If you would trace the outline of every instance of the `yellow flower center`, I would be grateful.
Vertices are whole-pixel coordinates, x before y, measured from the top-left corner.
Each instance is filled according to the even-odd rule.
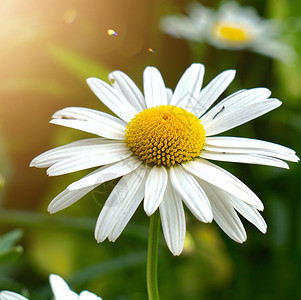
[[[213,34],[216,38],[225,41],[223,42],[227,42],[230,44],[244,44],[249,43],[252,39],[252,34],[250,30],[251,29],[239,24],[221,22],[217,22],[214,27],[213,30]]]
[[[173,165],[192,160],[200,155],[205,143],[205,130],[199,119],[193,114],[179,107],[167,105],[163,105],[143,110],[130,121],[125,131],[125,140],[127,145],[136,156],[145,163],[159,166],[161,165],[169,167]]]

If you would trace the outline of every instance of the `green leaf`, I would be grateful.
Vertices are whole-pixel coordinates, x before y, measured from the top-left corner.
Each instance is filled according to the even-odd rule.
[[[106,80],[108,75],[111,71],[110,69],[87,57],[77,52],[61,46],[57,45],[50,45],[47,50],[47,51],[52,58],[68,71],[69,71],[77,78],[82,81],[91,76],[95,76],[101,79]]]
[[[0,254],[0,263],[2,263],[14,261],[18,259],[20,257],[24,250],[22,246],[16,246],[6,251],[2,251]]]
[[[16,242],[20,240],[23,234],[22,230],[18,229],[16,229],[14,230],[9,232],[0,237],[0,255],[6,252],[12,248]]]
[[[0,263],[11,262],[9,261],[14,261],[20,257],[20,256],[23,252],[23,247],[21,246],[14,246],[15,243],[22,237],[23,233],[20,229],[17,229],[7,233],[0,237]]]

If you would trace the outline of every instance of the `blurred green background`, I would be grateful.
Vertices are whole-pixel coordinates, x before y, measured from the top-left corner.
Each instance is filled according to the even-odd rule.
[[[114,243],[97,244],[94,238],[94,228],[97,216],[115,182],[106,183],[64,211],[53,215],[47,214],[47,204],[71,182],[83,176],[84,172],[49,179],[43,170],[27,167],[32,158],[46,150],[89,135],[70,129],[57,127],[48,123],[54,111],[67,106],[83,106],[109,112],[84,83],[86,78],[93,76],[106,80],[109,72],[115,69],[123,70],[142,88],[142,70],[148,65],[159,67],[167,86],[174,88],[183,71],[193,62],[205,63],[205,84],[224,69],[237,68],[236,79],[226,91],[227,95],[239,89],[264,86],[272,90],[272,96],[284,101],[282,107],[254,121],[227,132],[227,135],[242,136],[266,140],[288,146],[301,153],[301,20],[301,4],[300,0],[238,1],[244,5],[251,5],[263,16],[283,20],[285,33],[284,39],[294,47],[298,55],[297,59],[289,65],[246,51],[218,50],[204,44],[198,46],[200,55],[193,54],[188,42],[170,37],[160,32],[157,21],[166,14],[184,13],[188,1],[130,0],[71,0],[51,0],[36,1],[11,0],[0,2],[0,190],[0,288],[16,291],[35,299],[49,299],[51,294],[47,277],[50,273],[61,274],[75,291],[87,289],[106,299],[146,299],[146,255],[149,219],[140,207],[119,239]],[[300,169],[298,164],[291,164],[291,171],[269,167],[222,163],[223,167],[232,172],[255,191],[265,205],[263,215],[269,225],[265,236],[244,220],[249,239],[243,245],[237,244],[222,232],[216,224],[202,224],[187,211],[187,243],[181,257],[172,257],[162,237],[159,252],[159,287],[162,299],[301,299],[301,238]],[[217,7],[220,1],[200,1],[207,6]],[[111,28],[119,34],[111,37],[106,33]]]

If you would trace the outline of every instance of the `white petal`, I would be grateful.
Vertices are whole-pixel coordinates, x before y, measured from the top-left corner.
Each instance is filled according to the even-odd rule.
[[[93,185],[99,185],[105,182],[119,177],[129,173],[133,171],[138,167],[139,167],[142,162],[137,159],[137,158],[132,156],[116,163],[110,164],[102,167],[97,170],[97,172],[90,174],[79,180],[73,183],[66,188],[69,190],[75,190],[87,187]]]
[[[90,139],[85,139],[76,141],[47,151],[34,158],[30,164],[31,167],[35,167],[42,168],[48,167],[64,159],[70,158],[70,157],[85,153],[88,151],[94,151],[95,148],[101,148],[101,145],[107,145],[105,144],[114,145],[115,142],[117,146],[121,142],[117,141],[100,138],[92,138]]]
[[[230,237],[234,240],[241,243],[246,240],[246,233],[242,223],[239,218],[232,205],[224,195],[223,191],[218,188],[203,181],[201,183],[210,201],[212,207],[214,219],[224,232]]]
[[[196,160],[185,163],[183,167],[197,177],[230,193],[243,201],[252,205],[258,209],[263,211],[263,205],[259,198],[243,183],[232,174],[221,168],[207,161],[200,158]]]
[[[114,71],[109,74],[109,79],[111,83],[111,85],[129,101],[129,103],[139,111],[141,111],[147,108],[145,100],[143,95],[140,90],[137,86],[132,80],[131,78],[124,73],[120,71]]]
[[[198,180],[203,187],[207,194],[211,202],[211,198],[208,191],[206,190],[209,188],[212,190],[214,190],[214,194],[219,195],[217,199],[223,199],[223,201],[226,201],[230,203],[233,207],[236,210],[245,218],[250,222],[256,226],[261,232],[265,233],[267,228],[266,222],[265,221],[258,211],[252,206],[235,197],[227,192],[214,186],[204,182],[203,180],[199,179]]]
[[[147,106],[149,108],[162,105],[166,105],[167,103],[167,96],[164,82],[161,73],[154,67],[148,67],[144,70],[143,77],[144,93]]]
[[[55,300],[66,300],[64,299],[76,300],[78,299],[78,295],[70,289],[66,282],[59,276],[57,275],[51,274],[49,277],[49,279],[52,291],[54,295]]]
[[[205,128],[207,136],[215,135],[231,129],[236,127],[247,122],[256,118],[266,113],[279,107],[282,103],[278,99],[274,99],[270,98],[265,100],[264,102],[260,102],[247,105],[244,107],[236,110],[232,112],[226,114],[218,119],[213,121]]]
[[[144,187],[143,183],[145,183],[145,178],[147,167],[144,165],[140,165],[135,171],[123,176],[114,188],[106,201],[106,202],[99,215],[95,229],[95,237],[98,242],[105,240],[112,231],[124,212],[139,190],[142,186]]]
[[[87,81],[88,85],[95,94],[106,106],[118,116],[126,122],[129,122],[139,111],[130,104],[128,100],[124,98],[124,96],[119,93],[113,88],[108,84],[101,80],[96,78],[88,78]]]
[[[288,164],[281,160],[274,158],[266,156],[264,156],[256,154],[239,154],[224,152],[215,152],[206,150],[202,150],[200,157],[211,160],[224,161],[243,163],[254,164],[271,166],[289,169],[289,168]]]
[[[94,149],[90,151],[87,151],[81,154],[77,155],[71,157],[58,162],[53,165],[47,169],[47,174],[50,176],[55,176],[69,173],[108,164],[122,160],[132,155],[131,151],[126,147],[125,143],[121,143],[119,144],[115,143],[114,145],[101,145],[101,147],[94,147]]]
[[[142,201],[144,196],[145,190],[145,182],[147,177],[145,176],[142,181],[140,185],[134,195],[132,195],[130,201],[128,201],[128,205],[123,207],[121,214],[116,224],[113,229],[110,233],[108,237],[108,240],[112,242],[116,241],[116,240],[120,235],[124,229]]]
[[[248,204],[233,196],[229,195],[229,199],[231,202],[234,208],[245,218],[251,223],[255,225],[262,233],[266,233],[267,229],[267,225],[265,221],[258,211],[255,208]]]
[[[185,217],[182,201],[179,195],[174,191],[170,181],[168,181],[163,200],[162,201],[159,207],[162,226],[163,231],[166,242],[168,247],[173,254],[177,256],[181,254],[184,246],[186,230]]]
[[[202,64],[192,64],[184,73],[178,83],[175,89],[170,105],[178,106],[187,110],[190,112],[194,112],[197,104],[198,98],[199,93],[202,86],[204,73],[205,69]]]
[[[159,206],[162,200],[166,187],[168,178],[168,174],[165,168],[166,167],[152,167],[147,178],[145,188],[144,209],[147,215],[149,216],[153,214]]]
[[[101,299],[103,298],[99,297],[93,293],[92,293],[88,291],[82,291],[79,295],[78,300],[103,300]]]
[[[221,115],[225,113],[227,108],[227,112],[229,113],[231,107],[231,112],[238,110],[236,109],[241,109],[247,106],[247,105],[256,103],[259,101],[265,100],[272,94],[269,90],[265,88],[254,88],[249,90],[240,90],[235,93],[230,95],[216,105],[204,115],[200,118],[204,126],[208,125],[213,120],[219,119]]]
[[[289,161],[298,162],[299,158],[295,155],[295,151],[289,148],[276,144],[269,142],[254,139],[234,137],[227,137],[223,136],[221,137],[210,137],[206,138],[206,144],[204,149],[212,151],[218,151],[236,153],[243,153],[258,154],[277,158],[282,159]]]
[[[182,39],[182,38],[198,42],[201,40],[203,31],[199,29],[203,27],[197,28],[196,25],[190,20],[192,19],[182,16],[167,16],[163,18],[160,21],[159,25],[162,31],[176,38],[178,38]]]
[[[201,118],[202,124],[207,125],[213,120],[221,116],[222,113],[225,113],[226,108],[239,108],[244,107],[249,104],[256,102],[259,100],[267,99],[271,94],[269,90],[265,88],[256,88],[248,90],[240,90],[233,94],[232,94],[221,101],[211,109],[204,115]]]
[[[201,121],[206,131],[206,137],[220,133],[238,126],[262,115],[280,106],[281,102],[277,99],[266,99],[270,93],[269,90],[262,88],[256,88],[258,89],[247,90],[220,102],[201,118]]]
[[[65,119],[54,119],[49,122],[52,124],[63,126],[79,130],[93,134],[111,139],[124,140],[124,130],[123,132],[115,130],[114,128],[106,125],[102,125],[98,122],[93,121],[89,121],[89,122],[81,120]]]
[[[70,119],[83,121],[95,123],[96,122],[98,126],[104,126],[106,130],[119,133],[119,135],[123,133],[127,124],[127,123],[122,120],[111,115],[97,110],[80,107],[68,107],[58,111],[53,114],[52,119]]]
[[[198,2],[189,2],[186,8],[186,10],[191,20],[196,26],[200,27],[199,31],[200,30],[201,30],[205,33],[207,29],[206,27],[207,27],[208,22],[211,22],[212,18],[216,17],[212,15],[215,13],[212,8],[209,8],[204,6]]]
[[[14,292],[8,291],[1,291],[0,294],[0,299],[3,300],[29,300],[23,296],[21,296],[21,295]]]
[[[48,211],[52,214],[57,212],[72,205],[74,203],[80,199],[96,187],[98,186],[96,184],[95,186],[91,186],[77,190],[70,191],[66,189],[54,198],[50,203],[48,207]]]
[[[127,123],[122,120],[115,117],[109,114],[95,110],[81,107],[68,107],[58,111],[51,117],[54,119],[49,122],[51,123],[69,127],[96,134],[107,138],[114,139],[124,139],[124,133]]]
[[[86,187],[81,188],[74,190],[68,190],[71,185],[72,188],[73,184],[72,183],[69,187],[52,200],[52,201],[49,205],[48,210],[50,213],[54,213],[63,209],[71,205],[77,201],[96,187],[100,185],[102,182],[97,182],[95,181],[96,184]],[[99,177],[99,173],[106,167],[102,167],[92,172],[84,177],[80,180],[74,183],[75,185],[79,182],[83,182],[87,179],[93,178],[97,174]],[[109,174],[104,174],[103,177],[103,182],[118,177],[118,176],[111,176],[113,178],[110,178],[111,173]],[[121,165],[121,163],[116,163],[116,165]],[[132,163],[134,164],[137,162],[133,161]],[[107,170],[111,169],[111,165]],[[125,170],[128,167],[124,166]],[[128,163],[131,164],[130,160]],[[125,164],[125,162],[122,163]],[[140,164],[139,161],[138,164]],[[118,171],[121,172],[121,170]],[[118,175],[121,176],[120,174]]]
[[[226,70],[217,76],[207,84],[205,88],[202,89],[198,97],[198,103],[194,111],[195,115],[199,117],[205,113],[209,108],[224,91],[234,79],[236,71],[234,70]]]
[[[273,40],[272,38],[265,38],[264,42],[260,40],[255,43],[254,43],[253,47],[252,47],[254,51],[267,56],[278,59],[283,62],[286,63],[292,63],[298,56],[298,55],[291,46],[286,43],[281,42],[277,40]]]
[[[91,191],[99,185],[100,184],[96,184],[96,185],[89,186],[84,188],[72,191],[69,191],[68,188],[63,191],[54,198],[50,203],[48,207],[48,211],[52,214],[57,212],[71,205],[80,199]],[[83,179],[86,177],[91,176],[99,171],[99,169],[98,169],[83,177]]]
[[[187,206],[197,219],[204,222],[211,222],[213,218],[211,207],[208,199],[205,193],[194,177],[188,172],[180,165],[170,168],[170,179],[172,184],[175,189],[179,194]]]

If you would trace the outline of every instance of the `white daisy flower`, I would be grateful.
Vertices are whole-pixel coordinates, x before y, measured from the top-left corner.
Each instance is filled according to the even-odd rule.
[[[237,2],[224,2],[217,11],[206,7],[197,2],[193,2],[187,8],[188,16],[179,15],[177,16],[167,16],[162,18],[160,25],[161,29],[168,34],[177,38],[190,40],[196,42],[206,42],[218,48],[233,50],[248,49],[284,61],[290,61],[295,55],[294,49],[279,40],[281,24],[275,20],[266,20],[258,16],[257,12],[252,7],[241,7]]]
[[[281,101],[269,97],[271,93],[267,88],[257,88],[238,91],[209,109],[234,78],[235,70],[224,71],[201,90],[205,66],[201,64],[192,64],[185,72],[173,92],[165,86],[160,72],[155,67],[147,67],[144,72],[144,96],[130,78],[121,71],[115,71],[108,75],[112,86],[96,78],[91,78],[87,80],[89,86],[99,99],[119,117],[95,110],[79,107],[69,107],[56,112],[51,123],[86,131],[100,137],[81,140],[48,151],[35,158],[30,165],[41,168],[48,167],[48,176],[56,176],[94,167],[100,167],[90,174],[68,186],[65,190],[52,200],[48,208],[50,213],[55,213],[69,206],[99,185],[114,178],[122,177],[108,198],[98,218],[94,236],[99,243],[107,239],[114,242],[119,236],[143,199],[145,213],[150,216],[159,208],[163,230],[167,245],[174,255],[179,255],[183,248],[186,230],[183,202],[198,220],[209,223],[214,219],[223,230],[235,241],[242,242],[246,240],[246,233],[237,213],[238,212],[262,231],[266,232],[266,224],[257,210],[263,210],[263,204],[253,192],[233,175],[208,161],[215,160],[257,164],[288,168],[284,160],[299,161],[294,151],[280,145],[252,139],[214,136],[271,111],[281,105]]]
[[[50,274],[49,279],[52,290],[54,296],[54,300],[101,300],[103,299],[99,297],[92,293],[88,291],[82,291],[79,295],[70,289],[66,282],[60,277],[61,276]],[[9,291],[1,291],[0,294],[0,300],[29,300],[26,298],[16,293]]]

